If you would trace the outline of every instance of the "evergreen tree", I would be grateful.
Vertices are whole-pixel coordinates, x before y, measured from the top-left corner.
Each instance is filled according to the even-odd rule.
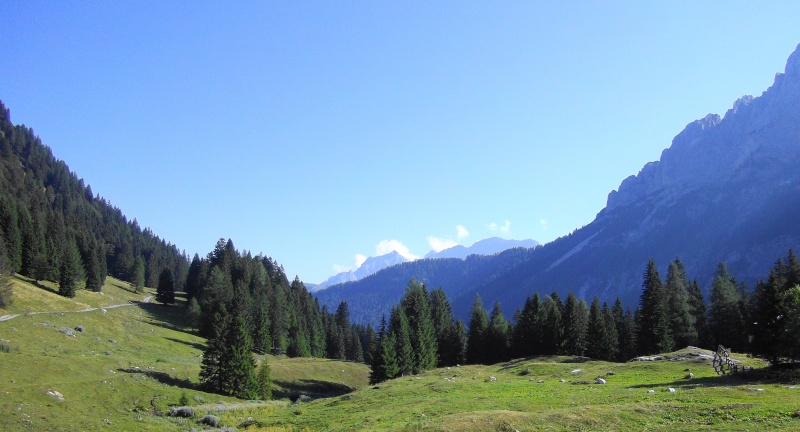
[[[698,346],[709,349],[714,348],[711,341],[710,332],[708,328],[706,306],[703,295],[698,283],[695,279],[689,286],[687,303],[694,319],[694,326],[697,334],[698,342]]]
[[[483,364],[487,361],[486,344],[486,333],[489,325],[488,316],[480,297],[477,293],[475,299],[472,305],[468,334],[467,357],[467,361],[472,364]]]
[[[784,263],[780,258],[770,271],[767,280],[758,282],[750,303],[749,312],[750,332],[752,339],[750,346],[752,354],[768,359],[774,365],[786,360],[794,360],[798,358],[798,324],[797,293],[796,287],[800,284],[800,266],[794,253],[791,249]]]
[[[509,351],[510,345],[511,327],[505,318],[500,304],[496,301],[490,316],[485,338],[484,342],[486,345],[486,363],[493,364],[510,359]]]
[[[434,368],[437,364],[436,351],[437,353],[436,337],[431,317],[429,296],[424,285],[414,279],[409,282],[405,293],[401,300],[401,305],[408,320],[410,332],[410,338],[413,354],[413,373],[417,373]]]
[[[74,241],[70,240],[67,244],[63,252],[61,259],[61,267],[59,272],[60,276],[59,281],[59,294],[66,297],[75,297],[78,281],[82,276],[83,270],[81,264],[80,255],[77,247]]]
[[[584,303],[578,300],[574,293],[570,292],[565,303],[563,320],[564,330],[564,346],[567,354],[583,356],[586,348],[586,333],[588,317],[586,312],[586,308]]]
[[[145,267],[144,262],[141,256],[137,255],[134,261],[132,272],[132,279],[131,283],[136,293],[144,293],[145,273]]]
[[[516,318],[512,333],[512,350],[514,357],[526,357],[538,355],[542,354],[542,347],[541,330],[543,326],[544,317],[542,304],[538,293],[535,293],[533,297],[527,297],[523,307]]]
[[[742,298],[735,279],[730,274],[724,262],[720,262],[712,285],[709,309],[709,326],[714,346],[720,344],[735,351],[742,351],[745,347],[745,324],[740,305]]]
[[[387,329],[386,324],[385,317],[382,317],[376,349],[372,356],[373,360],[371,365],[370,380],[370,384],[375,384],[396,377],[400,372],[400,368],[398,364],[397,355],[395,350],[396,342],[393,334]]]
[[[551,295],[546,297],[543,303],[543,314],[545,318],[542,333],[542,354],[551,355],[562,354],[563,350],[564,340],[563,335],[564,331],[563,326],[562,312],[563,306],[557,293],[553,292]]]
[[[645,354],[653,354],[671,351],[673,347],[673,341],[670,329],[668,299],[654,262],[652,258],[648,263],[643,279],[643,289],[640,299],[640,313],[637,325],[637,340],[640,353]]]
[[[266,293],[261,290],[255,291],[254,300],[253,325],[253,335],[254,351],[264,354],[270,353],[272,347],[272,338],[270,332],[269,307],[269,301]]]
[[[612,311],[604,301],[602,308],[603,322],[605,328],[605,332],[607,339],[606,351],[603,354],[603,359],[610,361],[616,360],[619,354],[619,336],[616,329],[615,317]]]
[[[255,371],[255,363],[252,353],[252,342],[246,330],[246,323],[242,316],[236,316],[226,338],[227,348],[222,366],[226,384],[222,392],[243,399],[256,399],[259,386]]]
[[[610,349],[610,336],[605,325],[605,319],[598,298],[595,296],[590,307],[588,324],[587,329],[587,343],[586,356],[596,359],[609,360],[608,356]]]
[[[399,374],[404,375],[412,373],[414,369],[414,355],[410,335],[410,328],[408,320],[402,307],[396,306],[392,311],[390,318],[390,338],[393,339],[395,347],[395,353],[399,370]]]
[[[779,352],[780,356],[793,363],[800,358],[800,285],[795,285],[785,291],[782,299],[783,307],[786,313],[783,332],[779,336]]]
[[[257,375],[257,394],[260,400],[268,400],[272,399],[272,390],[273,384],[271,376],[271,369],[268,363],[267,357],[266,356],[262,358]]]
[[[444,366],[449,363],[447,350],[449,349],[448,343],[452,332],[453,320],[452,308],[443,289],[439,288],[431,291],[430,298],[431,320],[434,330],[437,349],[436,356],[438,360],[437,366]]]
[[[208,339],[201,363],[200,380],[202,385],[207,391],[220,393],[224,392],[226,377],[223,364],[226,360],[226,341],[228,329],[230,326],[231,317],[228,313],[226,305],[222,304],[214,313],[213,319],[209,321],[214,326],[210,329],[211,335]]]
[[[186,309],[186,316],[189,323],[192,329],[198,329],[200,324],[201,313],[201,309],[199,304],[196,298],[191,298],[187,304]]]
[[[676,258],[669,266],[667,276],[665,282],[665,287],[667,299],[670,328],[670,332],[673,338],[675,346],[679,348],[698,345],[699,340],[695,326],[695,318],[692,312],[689,300],[689,285],[683,264]]]
[[[175,290],[173,274],[171,270],[165,267],[161,272],[158,278],[157,290],[156,295],[156,300],[161,303],[168,304],[175,304]]]
[[[11,283],[12,267],[12,263],[7,258],[2,232],[0,232],[0,308],[5,308],[9,306],[13,303],[13,288]]]
[[[459,318],[452,326],[448,340],[448,364],[453,365],[459,365],[466,364],[467,360],[467,355],[468,339],[466,327],[463,321]]]

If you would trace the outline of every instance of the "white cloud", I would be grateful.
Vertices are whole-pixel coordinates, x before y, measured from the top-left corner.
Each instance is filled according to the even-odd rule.
[[[545,219],[540,219],[539,223],[540,223],[541,228],[545,231],[547,231],[549,226],[549,224],[547,220]]]
[[[441,238],[433,236],[428,236],[427,239],[429,245],[434,252],[439,252],[457,245],[459,243],[451,239]]]
[[[356,254],[354,257],[354,265],[350,266],[345,266],[337,264],[334,264],[332,267],[336,274],[340,273],[349,272],[359,268],[366,260],[368,258],[362,254]]]
[[[456,226],[457,234],[457,238],[460,242],[460,240],[469,236],[469,233],[467,229],[462,225],[458,225]]]
[[[508,233],[510,231],[511,223],[509,220],[505,220],[503,225],[499,226],[497,223],[493,222],[487,225],[487,228],[491,231],[499,231],[504,233]]]
[[[411,253],[407,246],[406,246],[401,242],[397,240],[382,240],[376,245],[375,256],[381,256],[389,253],[393,251],[397,252],[402,256],[410,260],[415,260],[419,259],[419,257]]]

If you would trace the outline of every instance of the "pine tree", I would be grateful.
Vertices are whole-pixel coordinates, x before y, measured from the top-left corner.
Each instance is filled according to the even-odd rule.
[[[712,345],[710,334],[708,327],[706,307],[705,301],[701,289],[696,279],[689,285],[688,292],[688,297],[687,302],[691,313],[694,319],[694,326],[697,333],[698,342],[698,346],[710,349],[714,348]]]
[[[414,369],[414,355],[410,335],[410,331],[409,322],[402,307],[396,306],[392,311],[390,318],[390,338],[393,339],[395,347],[395,353],[400,374],[404,375],[412,373]]]
[[[586,356],[597,359],[608,360],[608,354],[610,350],[610,336],[607,331],[602,310],[600,306],[599,299],[595,296],[590,307],[588,324],[587,329],[587,343]]]
[[[447,358],[448,342],[452,330],[453,320],[452,308],[443,289],[439,288],[432,291],[430,295],[430,299],[431,321],[433,326],[436,341],[437,351],[436,355],[438,360],[437,366],[444,366],[450,362]]]
[[[202,385],[207,391],[220,393],[223,392],[226,378],[224,371],[223,364],[226,360],[226,341],[230,318],[226,305],[222,304],[215,312],[212,320],[213,326],[210,330],[211,335],[208,339],[201,363],[200,380]]]
[[[253,399],[257,398],[258,383],[255,371],[255,363],[252,353],[252,342],[246,330],[246,323],[242,316],[236,316],[232,322],[232,326],[226,339],[227,348],[222,367],[226,380],[225,393],[243,399]]]
[[[187,302],[186,311],[186,317],[192,329],[198,329],[200,324],[201,312],[200,306],[196,298],[192,298]]]
[[[260,290],[255,292],[254,299],[253,326],[253,333],[254,351],[264,354],[270,353],[272,347],[272,338],[270,333],[269,304],[267,296],[265,292]]]
[[[373,354],[373,361],[370,374],[370,384],[375,384],[396,377],[400,372],[396,351],[395,352],[396,341],[394,335],[386,327],[385,316],[381,322],[381,330],[378,336],[378,341],[375,352]]]
[[[586,348],[586,331],[588,318],[585,305],[582,301],[579,301],[573,292],[569,292],[564,308],[563,322],[564,328],[564,346],[567,354],[582,356]]]
[[[448,340],[448,358],[450,359],[447,364],[454,365],[459,365],[466,364],[467,360],[467,355],[468,339],[466,327],[463,321],[459,318],[452,326]]]
[[[714,346],[720,344],[735,351],[742,351],[745,347],[745,324],[740,305],[742,298],[735,279],[730,274],[724,262],[720,262],[712,285],[709,309],[709,326]]]
[[[260,366],[258,369],[257,378],[257,394],[260,400],[268,400],[272,399],[272,390],[273,384],[271,376],[271,370],[266,356],[264,356],[261,361]]]
[[[637,336],[638,332],[635,315],[630,308],[627,308],[623,317],[622,318],[620,328],[618,335],[619,341],[619,350],[618,361],[626,361],[635,357],[638,355],[638,351]]]
[[[697,331],[695,327],[695,318],[692,313],[689,301],[689,284],[686,276],[684,266],[677,257],[669,266],[667,276],[665,282],[665,287],[667,299],[670,328],[670,332],[672,336],[676,347],[681,348],[688,346],[696,346],[698,343]]]
[[[619,354],[619,336],[616,329],[615,317],[612,311],[604,301],[602,308],[603,322],[605,328],[605,332],[607,339],[606,352],[603,353],[603,360],[613,361],[616,360]]]
[[[67,244],[63,252],[61,259],[61,267],[59,272],[60,276],[59,281],[59,294],[66,297],[75,297],[78,281],[82,276],[83,270],[81,265],[80,254],[74,240],[70,240]]]
[[[563,306],[557,293],[553,292],[551,295],[546,297],[543,303],[543,315],[545,318],[542,333],[542,354],[551,355],[562,354],[564,345],[562,312]]]
[[[145,267],[144,262],[141,256],[137,255],[134,261],[132,272],[132,279],[131,283],[136,293],[144,293],[145,273]]]
[[[487,361],[486,344],[486,334],[488,327],[488,315],[484,307],[480,297],[477,293],[475,299],[472,305],[468,334],[467,357],[467,361],[472,364],[483,364]]]
[[[156,301],[166,304],[175,304],[175,293],[174,278],[171,270],[165,267],[161,272],[158,278],[156,297]]]
[[[526,357],[538,355],[542,354],[541,339],[541,330],[543,326],[544,317],[542,311],[542,304],[538,293],[535,293],[533,297],[528,296],[523,306],[515,320],[515,324],[512,331],[512,350],[514,357]]]
[[[491,312],[484,342],[486,345],[486,363],[493,364],[508,360],[510,356],[509,352],[510,346],[511,326],[505,318],[500,303],[496,301]]]
[[[12,263],[7,258],[5,250],[5,245],[2,232],[0,230],[0,308],[5,308],[9,306],[13,303],[13,287],[11,283],[12,267]]]
[[[668,299],[654,262],[652,258],[648,263],[643,279],[643,289],[640,299],[640,313],[637,325],[638,332],[637,337],[640,353],[645,354],[653,354],[671,351],[673,347],[673,340],[670,331]]]
[[[435,331],[431,318],[429,296],[424,285],[416,280],[410,280],[405,293],[401,300],[401,305],[408,320],[410,332],[410,339],[414,355],[413,366],[413,373],[417,373],[434,368],[437,363],[436,353],[437,351]]]

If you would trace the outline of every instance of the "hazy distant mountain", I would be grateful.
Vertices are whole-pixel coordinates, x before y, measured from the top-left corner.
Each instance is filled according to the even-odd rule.
[[[376,257],[370,257],[366,259],[358,269],[352,271],[339,273],[329,278],[323,282],[317,285],[311,284],[311,288],[308,289],[312,292],[319,291],[334,285],[346,282],[355,281],[362,279],[381,270],[401,263],[410,261],[394,250],[388,254]]]
[[[618,296],[628,305],[636,307],[641,292],[642,274],[649,259],[654,258],[663,279],[669,261],[681,257],[690,279],[697,279],[704,290],[708,290],[717,262],[724,260],[737,280],[753,287],[755,281],[766,277],[775,261],[800,244],[800,51],[800,45],[787,61],[785,73],[776,75],[774,84],[759,97],[744,96],[723,116],[711,115],[689,124],[662,154],[660,160],[645,165],[638,175],[625,179],[617,190],[609,193],[607,205],[590,224],[548,244],[534,249],[513,249],[490,257],[471,257],[463,261],[451,259],[427,260],[404,264],[382,271],[362,280],[330,288],[319,297],[323,304],[335,305],[342,300],[348,300],[352,320],[375,322],[398,301],[409,279],[415,276],[432,288],[441,287],[446,291],[457,314],[465,318],[476,294],[480,294],[486,307],[499,300],[508,318],[527,296],[537,291],[544,294],[555,291],[564,297],[570,290],[589,301],[595,296],[610,303]]]
[[[468,247],[459,245],[437,252],[431,251],[424,258],[458,258],[463,259],[470,255],[492,255],[510,249],[518,247],[527,248],[533,248],[540,244],[534,240],[511,240],[494,237],[479,241]]]

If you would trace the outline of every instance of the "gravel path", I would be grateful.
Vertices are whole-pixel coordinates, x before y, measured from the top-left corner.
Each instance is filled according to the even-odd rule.
[[[140,302],[132,302],[101,307],[87,308],[82,310],[76,311],[60,311],[38,312],[28,312],[24,315],[52,314],[73,313],[82,313],[94,311],[99,310],[103,310],[115,308],[128,306],[132,306],[136,305],[140,303],[149,303],[153,296],[147,296]],[[21,315],[22,314],[14,314],[12,315],[4,315],[0,316],[0,322],[10,320]]]

